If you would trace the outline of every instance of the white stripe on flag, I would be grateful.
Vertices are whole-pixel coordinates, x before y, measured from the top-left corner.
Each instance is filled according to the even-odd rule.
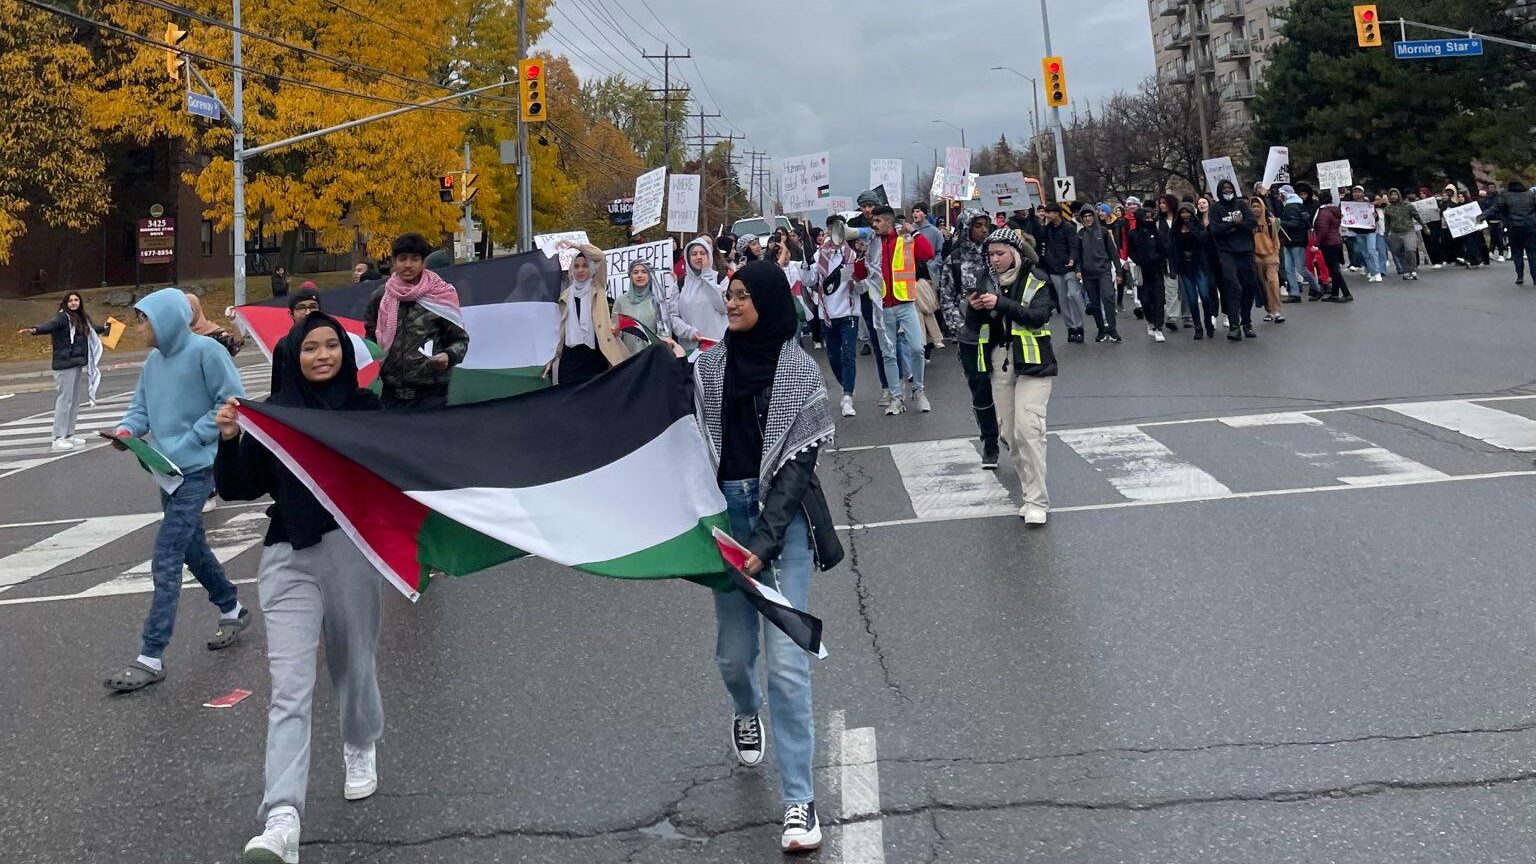
[[[542,366],[554,356],[559,330],[559,308],[557,304],[545,302],[506,302],[471,306],[460,309],[466,331],[470,336],[469,350],[462,364],[463,368],[486,369],[510,369]]]
[[[451,519],[502,542],[551,561],[570,566],[607,561],[648,549],[684,534],[704,518],[724,512],[726,508],[695,419],[690,415],[680,418],[660,435],[621,459],[576,476],[537,486],[519,488],[475,487],[434,491],[401,490],[404,494]]]

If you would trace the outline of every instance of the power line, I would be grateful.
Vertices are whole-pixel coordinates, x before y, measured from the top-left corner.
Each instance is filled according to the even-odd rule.
[[[592,27],[590,34],[584,31],[584,35],[601,37],[606,44],[614,51],[615,55],[608,55],[621,65],[625,65],[643,79],[649,74],[632,63],[627,63],[624,58],[624,51],[617,46],[601,29],[584,7],[578,4],[575,7]],[[592,39],[592,44],[597,48],[596,41]]]

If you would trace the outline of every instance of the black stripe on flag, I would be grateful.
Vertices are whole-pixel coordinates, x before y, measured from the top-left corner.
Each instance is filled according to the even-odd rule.
[[[320,442],[404,491],[436,491],[475,487],[520,488],[568,479],[613,463],[660,436],[680,418],[693,416],[693,387],[688,368],[664,346],[650,347],[608,372],[578,386],[548,388],[512,397],[425,411],[344,412],[253,403],[249,406]]]
[[[550,258],[536,250],[531,252],[448,266],[437,270],[438,275],[455,287],[462,307],[507,302],[557,302],[561,288],[561,274],[558,258]],[[321,294],[322,309],[332,316],[364,320],[373,293],[383,284],[383,280],[372,280],[324,290]],[[276,297],[249,305],[287,307],[287,297]]]

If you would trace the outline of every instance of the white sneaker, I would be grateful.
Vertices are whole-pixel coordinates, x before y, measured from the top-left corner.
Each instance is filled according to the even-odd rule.
[[[851,395],[845,394],[841,400],[841,415],[845,417],[851,417],[856,416],[856,411],[853,400]]]
[[[787,808],[783,818],[783,832],[781,836],[781,851],[788,852],[810,851],[819,848],[822,842],[822,834],[814,802],[792,805]]]
[[[363,800],[373,795],[377,788],[376,748],[371,745],[365,748],[357,748],[344,743],[345,782],[344,787],[344,799],[350,801]]]
[[[887,391],[882,391],[877,403],[878,407],[884,408],[889,406],[891,403],[891,394]]]
[[[895,398],[890,400],[886,407],[884,412],[885,416],[895,416],[905,412],[905,406],[903,400],[899,398]]]
[[[1019,509],[1019,515],[1023,520],[1026,525],[1035,526],[1047,524],[1047,513],[1046,509],[1033,505],[1026,504]]]
[[[69,438],[58,438],[52,440],[51,449],[54,452],[64,452],[73,450],[75,446]]]
[[[87,442],[85,438],[78,436],[69,436],[68,440],[76,446],[84,446]]]
[[[1151,334],[1155,342],[1160,343],[1166,342],[1166,338],[1162,331],[1153,331]]]
[[[299,857],[300,821],[296,808],[289,806],[275,807],[268,815],[263,833],[251,839],[244,848],[243,860],[249,864],[297,864]]]
[[[916,409],[923,413],[931,412],[931,405],[925,391],[917,391],[914,398]]]
[[[1431,265],[1431,269],[1438,270],[1442,269],[1443,265],[1439,263],[1435,263]]]
[[[1153,336],[1158,334],[1158,329],[1155,327],[1149,324],[1147,328],[1147,332],[1149,336]]]

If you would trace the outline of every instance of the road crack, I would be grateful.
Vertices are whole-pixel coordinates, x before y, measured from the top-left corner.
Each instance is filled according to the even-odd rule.
[[[861,566],[857,532],[848,532],[844,540],[846,552],[845,561],[854,578],[854,589],[858,612],[880,670],[884,686],[903,702],[911,701],[895,678],[873,620],[873,599]],[[872,479],[857,459],[839,454],[833,460],[845,488],[842,503],[846,524],[856,524],[854,513],[854,498],[871,484]]]

